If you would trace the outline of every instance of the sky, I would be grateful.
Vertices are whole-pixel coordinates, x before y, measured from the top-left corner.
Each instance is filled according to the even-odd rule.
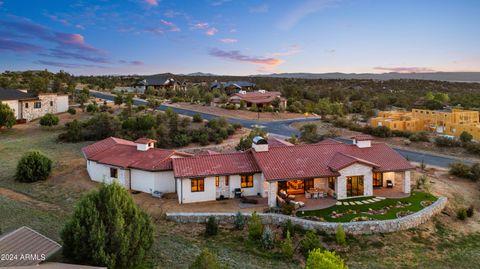
[[[480,0],[312,0],[274,0],[270,1],[256,0],[188,0],[178,1],[156,0],[68,0],[0,0],[0,71],[47,69],[54,72],[62,70],[78,75],[129,74],[153,74],[169,72],[179,74],[199,72],[227,75],[242,75],[295,72],[323,73],[334,72],[354,73],[480,71]]]

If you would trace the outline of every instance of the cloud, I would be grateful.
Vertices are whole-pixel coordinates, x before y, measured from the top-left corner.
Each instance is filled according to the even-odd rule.
[[[173,32],[177,32],[181,31],[180,28],[178,28],[174,23],[167,21],[163,20],[159,21],[165,26],[167,27],[167,31]]]
[[[225,3],[227,3],[233,0],[215,0],[217,1],[214,1],[210,4],[213,6],[220,6],[224,4]]]
[[[129,61],[123,60],[118,61],[123,64],[127,64],[139,66],[144,65],[144,62],[139,60]]]
[[[62,59],[74,59],[81,60],[98,63],[110,63],[110,60],[102,55],[72,51],[65,50],[57,48],[49,49],[48,53],[43,53],[38,55]]]
[[[164,16],[168,18],[173,18],[181,14],[180,12],[177,12],[173,10],[166,10],[168,11],[164,12]]]
[[[272,52],[272,56],[287,56],[296,54],[302,51],[301,46],[297,44],[292,44],[294,45],[291,45],[281,51],[273,53]]]
[[[158,6],[158,1],[156,0],[144,0],[145,3],[151,6]]]
[[[328,49],[324,51],[327,53],[331,53],[331,54],[336,52],[336,50],[334,49]]]
[[[251,7],[249,10],[250,13],[265,13],[269,11],[269,7],[268,5],[264,3],[265,4],[263,4],[256,6]]]
[[[218,31],[215,27],[212,27],[208,29],[205,33],[206,35],[211,36],[215,35]]]
[[[68,20],[60,18],[56,15],[52,15],[46,12],[45,11],[44,16],[45,16],[52,20],[53,21],[58,22],[66,26],[70,26],[71,24]]]
[[[280,21],[279,28],[282,30],[289,30],[294,27],[297,23],[305,17],[326,8],[330,7],[339,0],[308,0],[304,2],[299,6],[289,11],[289,13]]]
[[[205,22],[200,22],[195,24],[190,28],[194,30],[203,29],[207,29],[209,27],[209,23]]]
[[[79,64],[69,63],[65,63],[50,61],[49,61],[40,60],[35,62],[36,64],[52,66],[62,68],[103,68],[102,66],[89,64]]]
[[[383,71],[393,72],[404,73],[416,73],[431,72],[435,72],[435,70],[428,67],[375,67],[372,69]]]
[[[44,48],[34,45],[30,44],[24,42],[16,41],[0,38],[0,51],[4,51],[23,52],[35,52],[40,51]]]
[[[182,30],[178,27],[172,22],[167,21],[162,19],[160,22],[161,25],[157,27],[146,28],[145,31],[148,32],[161,35],[165,33],[166,32],[179,32]]]
[[[274,58],[254,57],[241,54],[240,52],[236,50],[232,51],[227,51],[221,50],[217,48],[213,48],[209,50],[209,55],[216,57],[221,58],[237,61],[250,63],[263,65],[274,66],[275,66],[280,64],[284,62],[280,59]]]
[[[228,44],[236,43],[238,41],[237,39],[229,38],[222,38],[224,39],[219,39],[220,42]]]

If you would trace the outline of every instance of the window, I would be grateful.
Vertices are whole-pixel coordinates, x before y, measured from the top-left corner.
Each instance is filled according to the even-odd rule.
[[[229,186],[229,176],[227,176],[229,175],[225,176],[225,186]]]
[[[215,177],[216,183],[216,187],[220,186],[219,185],[219,176],[217,176]]]
[[[336,177],[328,177],[328,187],[333,190],[335,190],[335,183]]]
[[[118,178],[118,169],[114,168],[110,168],[110,177],[113,178]]]
[[[50,101],[50,106],[53,106],[53,101]]]
[[[304,189],[307,190],[314,188],[314,179],[305,179],[304,182]]]
[[[383,173],[379,172],[375,172],[374,174],[373,172],[373,187],[382,187],[383,185]]]
[[[242,175],[241,178],[241,187],[244,188],[252,188],[253,186],[253,175]]]
[[[41,102],[35,102],[34,105],[35,110],[36,109],[41,108]]]
[[[29,106],[29,104],[27,103],[25,103],[25,108],[28,108]]]
[[[191,192],[204,192],[204,178],[199,178],[197,179],[191,179]]]

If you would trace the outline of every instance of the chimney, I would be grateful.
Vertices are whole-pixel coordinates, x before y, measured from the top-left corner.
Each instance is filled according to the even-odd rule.
[[[253,138],[252,147],[256,152],[264,152],[268,151],[268,143],[264,138],[260,136],[257,136]]]
[[[145,138],[140,138],[133,142],[137,144],[137,150],[140,151],[147,151],[152,148],[154,148],[155,142],[157,142],[156,140]]]
[[[359,135],[351,137],[353,141],[353,144],[357,146],[359,148],[367,148],[371,147],[371,142],[373,139],[373,137],[369,135],[363,134],[364,135]]]

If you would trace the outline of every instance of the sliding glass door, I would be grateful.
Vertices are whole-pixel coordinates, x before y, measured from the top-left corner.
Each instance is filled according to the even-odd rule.
[[[352,177],[347,177],[347,197],[358,196],[363,196],[364,194],[364,177],[362,176],[350,176]]]

